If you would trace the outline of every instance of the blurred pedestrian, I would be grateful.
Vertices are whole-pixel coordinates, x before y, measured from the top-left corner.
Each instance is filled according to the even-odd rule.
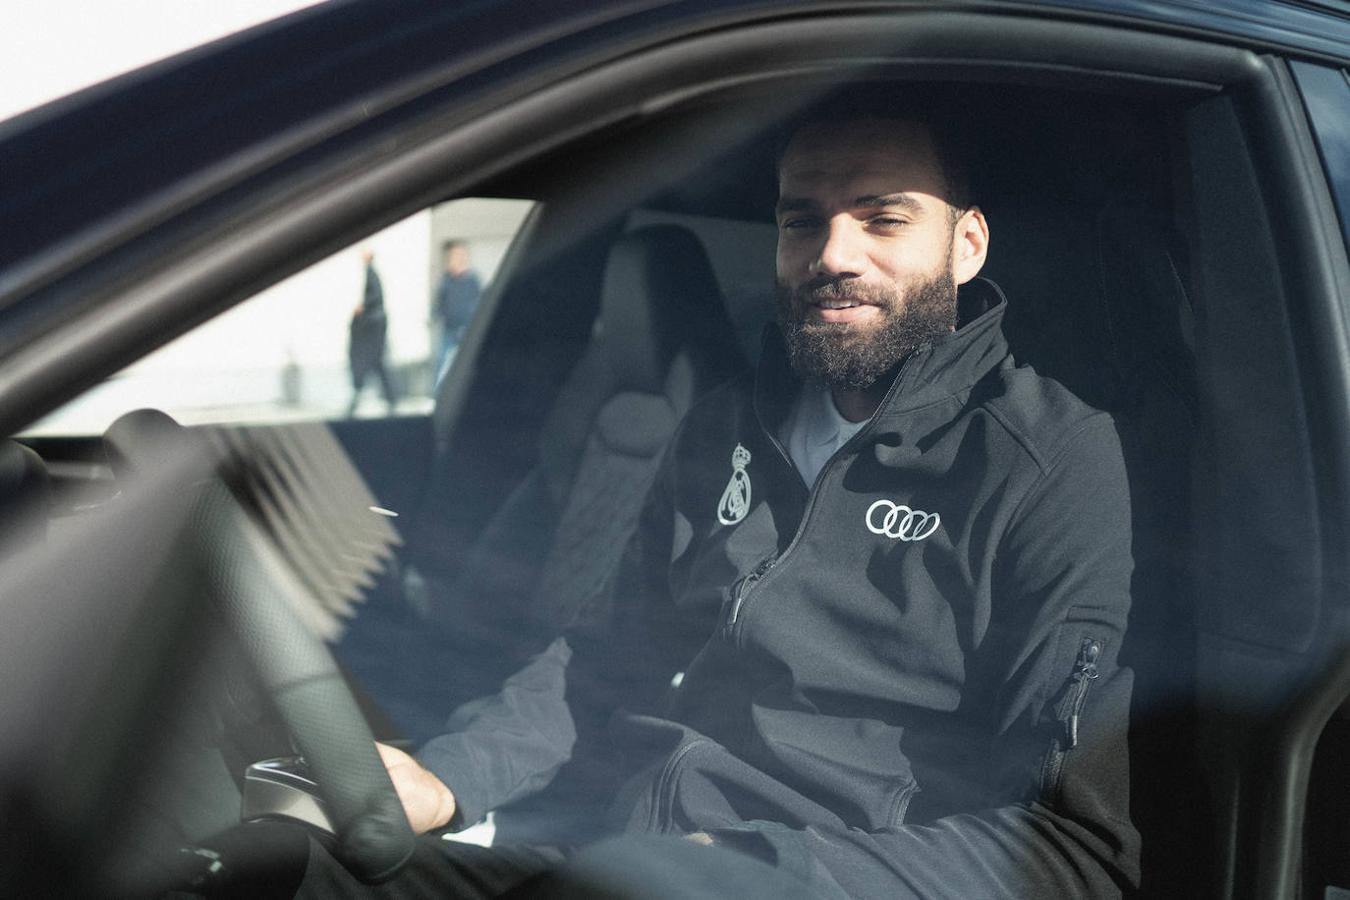
[[[354,310],[350,324],[349,360],[353,386],[352,398],[347,411],[348,418],[355,414],[366,377],[373,371],[378,378],[390,415],[395,411],[396,393],[385,362],[387,322],[381,281],[373,265],[374,254],[365,248],[360,255],[365,268],[365,277],[362,301]]]
[[[476,310],[481,294],[481,283],[475,271],[471,268],[468,247],[463,240],[451,240],[443,245],[444,268],[432,302],[432,319],[440,325],[440,339],[435,364],[435,376],[437,385],[444,376],[453,354]]]

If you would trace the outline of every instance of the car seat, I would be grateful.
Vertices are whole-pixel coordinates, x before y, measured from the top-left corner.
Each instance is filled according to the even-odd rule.
[[[48,529],[52,503],[51,479],[45,465],[36,452],[16,440],[0,440],[0,562],[16,557],[28,548],[45,537]]]
[[[445,685],[446,701],[453,704],[494,690],[522,659],[567,627],[601,625],[607,614],[606,585],[633,530],[660,457],[682,416],[700,395],[744,369],[745,364],[711,266],[696,234],[680,225],[644,226],[617,237],[608,255],[601,290],[600,307],[588,347],[562,387],[543,427],[538,461],[494,513],[452,577],[428,584],[432,619],[438,626],[437,678]]]
[[[1131,488],[1134,568],[1132,612],[1121,660],[1136,671],[1131,723],[1132,816],[1143,837],[1143,896],[1183,896],[1204,882],[1207,845],[1202,824],[1207,802],[1194,751],[1196,630],[1190,538],[1192,449],[1198,423],[1193,341],[1195,315],[1186,286],[1183,246],[1171,223],[1126,183],[1113,188],[1096,183],[1096,196],[1078,197],[1071,206],[1026,204],[1019,211],[1016,228],[1001,231],[998,262],[988,268],[1009,294],[1007,332],[1015,358],[1066,384],[1086,401],[1115,415]],[[1096,209],[1089,227],[1064,227],[1083,220],[1083,208]]]

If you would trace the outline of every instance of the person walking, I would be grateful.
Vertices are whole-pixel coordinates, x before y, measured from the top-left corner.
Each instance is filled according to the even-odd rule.
[[[378,379],[390,414],[394,412],[396,404],[396,392],[385,363],[387,322],[381,281],[374,267],[374,254],[367,249],[360,252],[365,274],[362,302],[354,310],[350,323],[349,362],[353,387],[352,397],[346,413],[349,418],[355,414],[366,378],[373,371]]]

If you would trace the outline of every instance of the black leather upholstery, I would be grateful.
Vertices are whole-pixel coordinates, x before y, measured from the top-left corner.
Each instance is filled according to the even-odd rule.
[[[1073,204],[1023,204],[1014,229],[1004,228],[995,236],[999,255],[990,272],[1009,295],[1008,337],[1016,358],[1065,383],[1087,401],[1116,415],[1130,481],[1135,565],[1131,622],[1120,657],[1136,674],[1131,723],[1132,815],[1144,838],[1144,896],[1187,894],[1179,879],[1188,872],[1204,878],[1207,844],[1202,823],[1206,801],[1193,754],[1196,633],[1190,535],[1192,460],[1198,405],[1193,349],[1195,312],[1186,285],[1183,243],[1163,214],[1124,188],[1113,195],[1077,199]]]
[[[733,329],[703,247],[691,231],[673,224],[643,227],[618,238],[609,255],[592,343],[561,390],[544,428],[539,463],[503,503],[469,553],[464,569],[438,598],[436,613],[460,646],[471,646],[476,654],[495,647],[501,660],[531,650],[532,642],[580,623],[599,624],[607,614],[604,588],[633,529],[660,455],[683,415],[697,397],[744,368]]]
[[[46,534],[51,510],[51,486],[48,471],[37,453],[16,441],[0,440],[0,560],[11,557]]]

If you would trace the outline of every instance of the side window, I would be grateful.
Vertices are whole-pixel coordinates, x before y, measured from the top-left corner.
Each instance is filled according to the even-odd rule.
[[[1350,249],[1350,76],[1345,69],[1336,69],[1296,61],[1291,67],[1300,88],[1332,191],[1346,243]]]
[[[123,412],[144,407],[160,408],[184,424],[258,424],[393,415],[420,415],[430,412],[437,382],[448,371],[458,345],[533,204],[525,199],[467,198],[445,202],[415,214],[307,268],[160,348],[32,426],[27,435],[98,435]]]

